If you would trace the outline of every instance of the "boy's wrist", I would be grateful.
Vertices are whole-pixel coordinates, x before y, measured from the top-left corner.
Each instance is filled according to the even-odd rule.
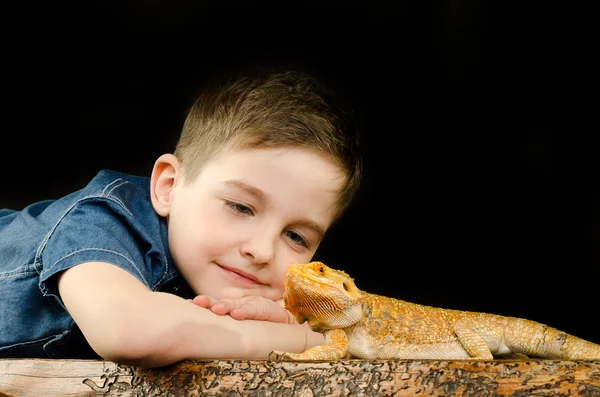
[[[309,332],[312,332],[308,330],[306,330],[306,332],[304,334],[305,337],[304,342],[304,346],[302,350],[302,352],[306,351],[307,349],[308,344]]]
[[[309,326],[306,326],[306,331],[305,333],[306,337],[305,346],[303,351],[305,351],[315,346],[324,344],[326,343],[325,338],[323,334],[312,331]]]

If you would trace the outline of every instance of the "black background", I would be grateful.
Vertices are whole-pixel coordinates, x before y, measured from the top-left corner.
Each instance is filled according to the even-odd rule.
[[[533,319],[600,343],[597,327],[600,262],[597,95],[591,84],[597,70],[589,64],[598,46],[590,40],[593,23],[587,23],[588,11],[544,2],[445,1],[261,3],[178,1],[152,1],[31,3],[2,10],[1,136],[2,174],[0,206],[19,209],[33,201],[58,197],[84,186],[101,168],[149,176],[155,157],[173,150],[188,107],[204,85],[238,70],[261,66],[303,70],[323,80],[341,95],[363,133],[365,181],[347,216],[330,231],[316,258],[348,271],[362,289],[420,303],[459,309],[485,311]]]

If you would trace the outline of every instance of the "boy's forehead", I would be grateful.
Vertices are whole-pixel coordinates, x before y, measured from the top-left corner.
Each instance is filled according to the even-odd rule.
[[[307,149],[276,148],[271,149],[249,149],[230,151],[222,154],[206,165],[204,179],[210,179],[219,186],[230,189],[235,189],[260,199],[268,204],[275,204],[290,213],[299,212],[318,212],[315,216],[322,219],[329,219],[336,210],[336,206],[345,178],[343,171],[330,159],[324,155]]]

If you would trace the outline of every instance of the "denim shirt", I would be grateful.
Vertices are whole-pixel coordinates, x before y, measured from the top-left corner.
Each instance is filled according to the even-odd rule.
[[[86,187],[59,199],[37,202],[19,211],[0,208],[0,357],[37,358],[98,358],[85,339],[61,300],[57,286],[57,277],[60,272],[82,263],[92,261],[107,262],[129,272],[150,290],[170,292],[186,298],[194,297],[192,291],[177,271],[168,250],[166,220],[155,213],[150,200],[150,179],[105,170],[98,173]]]

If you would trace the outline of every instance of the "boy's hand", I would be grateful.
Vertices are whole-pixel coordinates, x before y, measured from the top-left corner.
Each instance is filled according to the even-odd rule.
[[[249,319],[283,323],[290,324],[297,324],[292,314],[283,308],[283,300],[275,301],[259,296],[250,296],[239,298],[227,298],[218,300],[206,295],[198,295],[191,301],[197,305],[206,308],[219,315],[224,315],[229,314],[230,317],[239,320]]]

